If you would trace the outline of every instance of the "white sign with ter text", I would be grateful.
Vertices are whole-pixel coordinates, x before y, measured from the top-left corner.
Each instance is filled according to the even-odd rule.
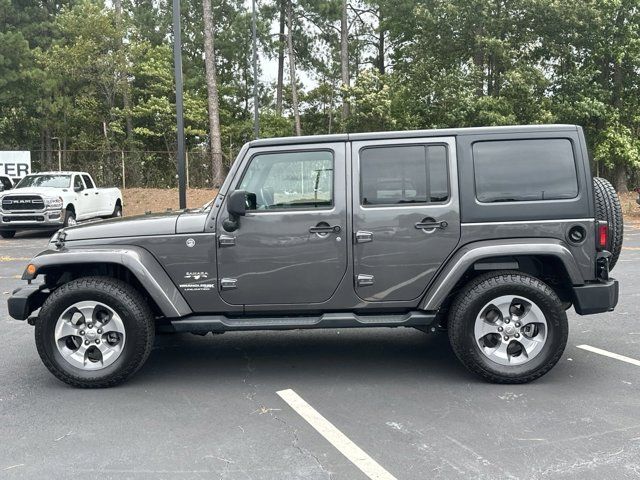
[[[0,175],[5,175],[14,178],[21,178],[31,173],[31,151],[0,151]]]

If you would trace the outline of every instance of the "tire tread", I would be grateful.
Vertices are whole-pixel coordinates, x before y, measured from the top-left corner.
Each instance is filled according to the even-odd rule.
[[[80,388],[105,388],[114,386],[123,382],[135,374],[143,365],[147,359],[152,349],[155,332],[154,318],[151,310],[147,303],[139,292],[123,281],[109,277],[84,277],[68,282],[51,293],[43,305],[36,324],[35,339],[38,352],[43,362],[50,372],[62,381],[72,386]],[[88,290],[98,290],[108,295],[116,297],[132,312],[136,320],[133,324],[134,331],[127,332],[128,336],[140,335],[143,340],[143,348],[136,350],[133,360],[121,369],[102,379],[89,380],[71,374],[58,368],[45,352],[44,344],[47,340],[42,332],[43,328],[43,322],[54,321],[48,317],[48,311],[57,300],[68,294]]]
[[[495,271],[478,276],[462,289],[452,304],[449,315],[448,330],[450,342],[455,354],[467,369],[492,383],[507,384],[517,384],[528,383],[541,377],[551,370],[562,356],[566,343],[566,336],[561,345],[544,366],[528,374],[520,375],[497,374],[485,368],[473,358],[473,352],[466,348],[464,335],[465,331],[463,327],[466,320],[465,316],[471,308],[471,304],[487,291],[494,288],[514,284],[538,290],[547,300],[545,307],[552,309],[560,307],[561,301],[553,290],[546,284],[537,278],[530,275],[515,271]]]

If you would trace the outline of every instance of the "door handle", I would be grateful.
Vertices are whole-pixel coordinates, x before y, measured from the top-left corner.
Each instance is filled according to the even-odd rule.
[[[415,226],[416,229],[424,230],[437,229],[444,229],[448,226],[448,222],[444,221],[425,221],[426,219],[421,222],[416,223]]]
[[[365,243],[372,242],[373,240],[373,233],[368,231],[357,231],[355,235],[355,242],[358,243]]]
[[[320,234],[339,233],[341,232],[341,227],[336,225],[337,226],[321,225],[317,225],[317,226],[309,228],[309,232],[312,233]]]
[[[84,193],[84,196],[88,196],[89,194],[88,193]]]
[[[219,236],[218,241],[219,246],[222,247],[235,246],[236,242],[236,237],[223,234]]]
[[[99,195],[99,191],[98,193],[96,190],[95,195]]]

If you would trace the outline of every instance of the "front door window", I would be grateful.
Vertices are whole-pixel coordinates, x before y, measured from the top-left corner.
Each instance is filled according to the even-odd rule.
[[[238,188],[256,194],[256,210],[293,209],[325,209],[333,207],[333,154],[328,151],[301,151],[303,152],[269,153],[256,155],[252,160]]]

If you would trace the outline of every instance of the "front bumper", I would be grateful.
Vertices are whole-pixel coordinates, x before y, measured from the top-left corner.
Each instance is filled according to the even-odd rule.
[[[577,313],[581,315],[585,315],[608,312],[613,310],[618,303],[619,289],[618,281],[612,278],[580,286],[573,286],[574,302],[574,307]]]
[[[4,210],[0,212],[0,230],[5,230],[48,229],[57,229],[62,227],[64,223],[64,216],[62,210],[48,210],[32,212],[8,212]]]
[[[45,284],[37,285],[30,285],[14,290],[11,296],[8,300],[8,312],[11,317],[17,320],[26,320],[32,312],[40,308],[46,299],[50,292],[45,289]]]

